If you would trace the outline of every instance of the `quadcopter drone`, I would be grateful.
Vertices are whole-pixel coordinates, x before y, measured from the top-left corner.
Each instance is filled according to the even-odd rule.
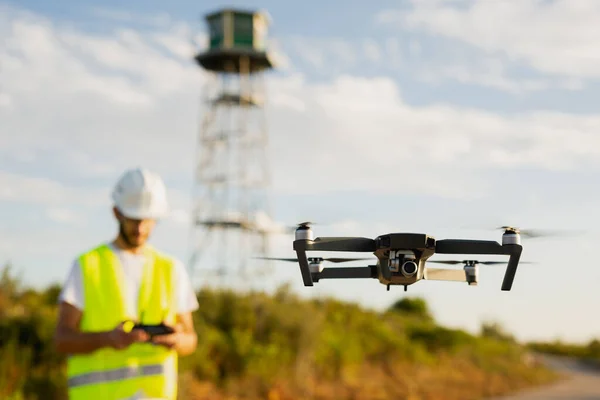
[[[293,247],[298,257],[294,259],[274,258],[278,260],[298,262],[300,267],[301,275],[305,286],[310,286],[322,279],[372,278],[387,286],[388,292],[391,285],[402,285],[407,292],[408,286],[422,280],[455,281],[478,285],[478,264],[502,264],[507,263],[500,261],[456,260],[428,260],[435,254],[457,254],[502,255],[509,256],[501,288],[502,292],[511,290],[523,248],[521,244],[521,232],[518,228],[503,226],[502,243],[490,240],[451,239],[437,240],[433,237],[423,233],[392,233],[379,236],[373,239],[361,237],[315,237],[309,223],[302,223],[296,229]],[[349,261],[366,260],[362,258],[335,258],[307,257],[307,251],[372,252],[377,258],[376,265],[357,267],[344,267],[324,268],[322,264],[326,261],[337,263]],[[428,268],[426,263],[457,264],[465,264],[463,269]],[[524,231],[522,236],[535,236]]]

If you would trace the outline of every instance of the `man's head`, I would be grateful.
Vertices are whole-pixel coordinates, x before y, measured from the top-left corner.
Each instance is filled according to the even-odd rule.
[[[150,171],[138,167],[127,171],[121,176],[114,189],[112,195],[114,203],[113,212],[119,223],[119,238],[120,242],[130,248],[140,247],[146,243],[158,219],[164,217],[168,211],[168,205],[165,186],[160,176]]]
[[[121,242],[129,248],[135,248],[143,246],[147,241],[156,223],[156,219],[134,219],[124,216],[117,207],[113,207],[114,214],[119,224],[119,238]]]

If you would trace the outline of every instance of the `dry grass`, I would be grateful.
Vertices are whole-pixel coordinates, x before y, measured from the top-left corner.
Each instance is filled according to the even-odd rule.
[[[352,370],[344,370],[341,377],[335,381],[319,379],[314,376],[299,377],[279,380],[270,387],[262,387],[259,383],[246,380],[236,381],[221,389],[209,382],[200,382],[194,379],[190,373],[181,378],[181,399],[199,400],[344,400],[476,400],[511,393],[526,388],[551,382],[558,378],[556,374],[541,368],[523,365],[507,371],[485,371],[467,360],[454,357],[441,357],[439,362],[433,365],[424,365],[401,362],[387,368],[377,365],[362,365]]]

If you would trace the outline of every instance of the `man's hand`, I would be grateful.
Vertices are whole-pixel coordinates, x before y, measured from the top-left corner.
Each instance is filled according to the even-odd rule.
[[[110,346],[115,349],[119,350],[124,349],[128,347],[132,344],[138,342],[145,342],[149,340],[149,335],[145,332],[143,330],[135,329],[130,332],[126,332],[123,327],[124,321],[108,333],[108,341]]]
[[[191,313],[177,314],[177,322],[174,326],[170,326],[175,332],[171,334],[154,336],[151,341],[152,343],[176,350],[179,355],[182,356],[188,355],[195,351],[197,344],[197,335],[194,328],[193,321]]]
[[[175,348],[181,340],[182,334],[184,333],[182,323],[178,323],[174,326],[170,326],[174,331],[174,333],[163,335],[159,335],[153,336],[151,341],[155,344],[164,346],[170,349]]]
[[[56,350],[61,353],[68,354],[87,354],[103,348],[123,349],[136,342],[143,342],[149,340],[148,334],[142,331],[136,330],[129,332],[125,331],[122,323],[112,330],[99,332],[81,332],[79,326],[83,313],[75,307],[65,302],[61,302],[59,308],[59,315],[54,340]]]

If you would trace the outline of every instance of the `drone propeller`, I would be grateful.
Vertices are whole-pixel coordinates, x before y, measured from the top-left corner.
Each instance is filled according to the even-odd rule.
[[[287,233],[294,233],[297,229],[302,228],[309,228],[314,225],[320,225],[314,222],[306,221],[307,222],[302,222],[295,225],[288,225],[283,228],[283,230]]]
[[[429,260],[428,263],[432,263],[447,264],[451,265],[464,264],[485,264],[490,265],[501,264],[505,264],[508,262],[506,261],[489,261],[467,260]]]
[[[329,258],[315,257],[309,257],[308,260],[311,261],[315,260],[322,261],[327,261],[335,263],[347,262],[351,261],[370,260],[369,258],[347,258],[333,257]],[[284,258],[262,257],[256,257],[259,259],[274,260],[292,262],[298,262],[298,258]]]
[[[518,233],[523,237],[532,238],[547,237],[566,236],[570,236],[580,234],[580,232],[561,230],[532,229],[521,229],[517,227],[509,226],[502,226],[495,228],[501,230]]]
[[[463,226],[463,229],[468,229],[487,230],[491,229],[498,230],[502,230],[505,232],[511,232],[518,233],[523,238],[531,239],[549,237],[566,237],[580,235],[584,233],[582,231],[578,231],[562,229],[561,230],[555,229],[522,229],[516,226],[511,226],[507,225],[501,226],[497,226],[493,228],[488,225],[484,226],[478,224],[474,226],[472,225]]]
[[[477,264],[492,265],[496,265],[507,264],[509,261],[489,261],[469,260],[428,260],[427,263],[435,263],[455,265],[458,264],[473,265]],[[520,264],[532,264],[532,262],[522,261],[521,260]]]
[[[280,261],[292,262],[296,262],[299,261],[295,258],[283,258],[265,257],[255,257],[255,259],[271,260]]]

